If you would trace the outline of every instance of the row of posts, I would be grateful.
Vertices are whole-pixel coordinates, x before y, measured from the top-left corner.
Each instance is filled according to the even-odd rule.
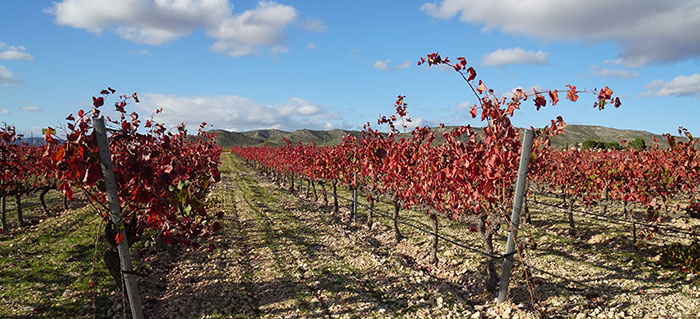
[[[525,128],[522,140],[521,154],[516,184],[513,204],[511,218],[509,225],[509,233],[507,241],[505,254],[503,260],[500,285],[498,296],[498,303],[502,303],[507,299],[511,274],[514,261],[515,244],[519,225],[519,221],[526,189],[528,168],[532,150],[532,145],[534,137],[534,131]],[[353,223],[356,223],[357,213],[357,193],[356,172],[353,177],[352,200],[352,213]]]

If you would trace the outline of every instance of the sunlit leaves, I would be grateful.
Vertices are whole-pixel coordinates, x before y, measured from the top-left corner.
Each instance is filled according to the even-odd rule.
[[[540,94],[535,90],[533,90],[535,95],[535,97],[534,102],[537,110],[538,110],[542,107],[546,106],[546,99]]]
[[[93,106],[96,107],[100,107],[104,105],[104,98],[102,97],[92,97],[93,101]]]
[[[471,108],[469,114],[473,117],[471,118],[476,118],[477,114],[477,106],[475,105],[474,104]]]
[[[573,102],[575,102],[578,100],[578,96],[577,94],[576,87],[571,85],[566,85],[567,89],[568,87],[567,94],[567,99]]]
[[[163,125],[152,118],[147,121],[146,131],[142,132],[139,115],[132,111],[127,118],[125,107],[131,102],[139,102],[137,94],[119,95],[114,107],[121,115],[119,120],[107,120],[112,129],[109,139],[114,171],[116,176],[118,193],[124,220],[136,218],[137,233],[145,227],[167,230],[163,235],[167,242],[198,246],[197,238],[207,238],[217,224],[208,222],[214,217],[209,215],[204,204],[204,196],[214,182],[219,181],[218,163],[221,149],[213,143],[213,136],[204,132],[202,125],[196,138],[189,138],[184,127],[179,127],[176,134],[167,132]],[[55,168],[61,181],[57,188],[62,191],[72,200],[74,188],[82,189],[91,201],[104,203],[95,207],[105,207],[104,183],[98,158],[91,117],[81,109],[77,119],[72,116],[66,117],[68,131],[65,143],[58,146],[47,145],[44,154],[44,162],[49,163]],[[106,97],[117,92],[110,87],[100,92],[102,96],[93,98],[92,116],[98,115],[97,108],[103,106]],[[108,215],[104,212],[98,212],[105,219]],[[47,140],[52,137],[48,133]]]
[[[520,134],[510,120],[522,100],[527,100],[527,94],[520,89],[515,90],[509,101],[505,96],[500,97],[481,80],[475,83],[477,73],[473,67],[467,65],[466,59],[461,57],[454,64],[437,53],[432,53],[419,59],[418,66],[426,63],[430,66],[447,65],[460,74],[477,96],[478,104],[471,107],[468,113],[473,119],[480,115],[485,127],[479,137],[468,125],[448,130],[441,124],[443,143],[432,144],[436,136],[429,127],[417,128],[410,134],[401,134],[396,128],[396,123],[399,119],[407,121],[404,96],[400,95],[395,103],[396,115],[380,116],[376,123],[389,126],[389,134],[385,135],[365,124],[360,140],[348,135],[339,146],[331,147],[295,145],[288,142],[286,147],[233,148],[235,153],[281,172],[287,172],[307,178],[336,182],[367,190],[377,190],[387,193],[405,206],[416,206],[428,211],[433,210],[454,218],[470,214],[493,216],[512,199],[512,187],[517,171],[520,143]],[[549,138],[564,131],[565,123],[560,116],[549,125],[538,130],[532,157],[532,170],[544,169],[549,158]],[[534,90],[534,105],[538,109],[547,105],[547,97],[554,106],[559,102],[558,90],[538,91]],[[573,102],[577,101],[579,92],[575,86],[567,85],[567,99]],[[612,101],[609,91],[603,91],[602,98]]]
[[[553,91],[549,91],[550,100],[553,106],[557,104],[559,100],[558,94],[557,90],[551,90]]]
[[[480,80],[479,81],[478,85],[476,89],[479,93],[480,94],[482,94],[488,90],[484,83]]]

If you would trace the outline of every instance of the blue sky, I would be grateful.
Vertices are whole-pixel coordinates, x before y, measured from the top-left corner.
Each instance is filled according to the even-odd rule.
[[[137,91],[143,102],[129,107],[144,116],[161,106],[165,113],[155,118],[173,126],[185,121],[193,129],[203,120],[212,127],[238,131],[262,128],[359,129],[366,122],[376,123],[378,114],[391,114],[397,94],[406,95],[410,117],[419,125],[481,125],[468,116],[466,107],[477,101],[454,71],[415,65],[419,58],[434,51],[453,59],[463,55],[488,87],[503,95],[515,88],[564,89],[566,84],[591,89],[609,85],[624,103],[620,109],[593,110],[594,96],[583,95],[578,103],[565,102],[536,111],[529,101],[514,116],[515,125],[541,127],[560,114],[568,124],[589,124],[674,134],[680,125],[700,133],[700,1],[654,0],[566,1],[457,0],[427,1],[281,1],[173,0],[82,0],[40,1],[9,0],[0,2],[0,121],[17,127],[20,132],[38,134],[42,127],[62,125],[66,116],[90,105],[91,97],[109,85],[125,95]]]

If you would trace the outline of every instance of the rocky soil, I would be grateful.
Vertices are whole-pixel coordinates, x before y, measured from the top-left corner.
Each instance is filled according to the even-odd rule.
[[[429,236],[407,228],[400,228],[407,238],[397,244],[387,219],[375,216],[375,225],[370,231],[364,224],[363,214],[354,225],[346,202],[337,215],[320,200],[298,197],[261,176],[232,156],[224,155],[222,169],[223,180],[209,199],[211,204],[224,211],[223,229],[212,239],[217,247],[214,251],[181,249],[159,250],[149,257],[149,275],[140,282],[147,318],[538,318],[698,318],[700,311],[700,284],[697,276],[659,267],[655,261],[654,246],[672,239],[659,236],[636,253],[628,243],[626,226],[578,216],[579,236],[568,237],[562,211],[552,208],[533,206],[533,224],[523,224],[521,229],[522,255],[527,266],[531,288],[527,288],[523,263],[517,261],[511,284],[511,301],[496,306],[493,294],[484,293],[481,273],[483,256],[440,241],[439,264],[428,263]],[[478,238],[467,231],[465,225],[446,223],[440,231],[478,247]],[[121,295],[114,294],[109,315],[119,319],[123,313]],[[419,212],[402,212],[402,216],[427,221]],[[497,251],[503,251],[504,233],[495,238]],[[381,204],[378,209],[388,211],[388,204]]]

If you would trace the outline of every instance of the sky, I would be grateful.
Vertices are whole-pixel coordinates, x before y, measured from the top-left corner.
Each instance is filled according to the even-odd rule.
[[[624,104],[618,109],[594,110],[595,96],[582,94],[577,104],[565,100],[537,111],[529,100],[513,116],[514,125],[541,127],[560,114],[568,124],[584,124],[676,134],[680,125],[700,135],[700,0],[611,0],[605,1],[503,0],[481,1],[462,0],[332,1],[143,0],[4,0],[0,2],[0,122],[15,126],[20,133],[39,135],[42,127],[64,127],[66,115],[91,108],[91,97],[110,86],[122,95],[137,92],[141,102],[126,108],[148,118],[159,107],[164,111],[154,118],[172,127],[184,122],[193,130],[204,121],[211,128],[239,131],[267,128],[283,129],[359,129],[368,121],[376,128],[378,115],[392,115],[397,95],[405,95],[413,125],[483,125],[468,115],[468,110],[477,100],[454,69],[417,66],[419,58],[435,51],[453,60],[464,56],[479,78],[500,97],[517,88],[565,90],[567,83],[589,90],[609,86]],[[107,107],[116,100],[110,96]]]

